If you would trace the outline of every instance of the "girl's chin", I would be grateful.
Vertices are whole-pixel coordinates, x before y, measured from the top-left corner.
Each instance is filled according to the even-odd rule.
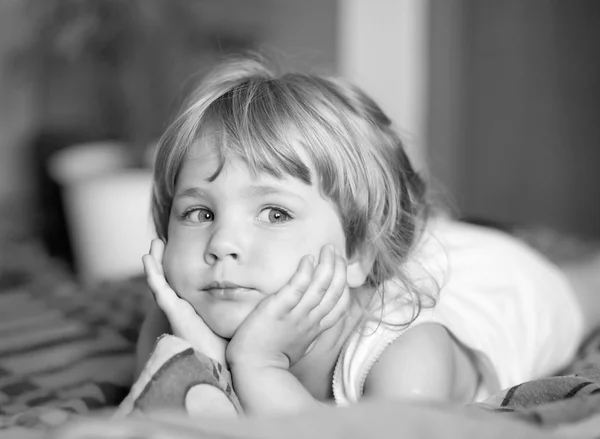
[[[213,330],[217,335],[228,340],[230,340],[233,336],[234,335],[237,328],[233,329],[219,329]]]
[[[224,309],[216,309],[211,313],[207,315],[205,314],[203,318],[213,332],[222,338],[231,339],[235,333],[244,321],[256,306],[254,305],[246,307],[228,307]],[[197,311],[200,316],[202,317],[201,313]]]
[[[223,324],[223,322],[219,322],[213,325],[209,325],[212,331],[219,336],[226,339],[231,339],[239,327],[241,323],[235,323],[231,322],[230,324]]]

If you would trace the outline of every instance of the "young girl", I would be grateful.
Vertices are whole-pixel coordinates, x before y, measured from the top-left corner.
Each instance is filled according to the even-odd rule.
[[[143,263],[158,304],[145,321],[139,343],[140,365],[147,359],[157,336],[169,331],[191,342],[195,347],[229,368],[235,390],[246,413],[255,414],[296,411],[333,400],[338,404],[353,403],[364,397],[445,400],[468,403],[515,384],[551,373],[569,361],[587,328],[596,323],[583,314],[575,292],[588,293],[587,284],[576,281],[517,240],[499,232],[451,221],[428,207],[424,182],[412,168],[400,140],[383,111],[360,90],[340,80],[295,73],[277,74],[262,59],[250,57],[224,64],[203,82],[185,109],[163,136],[157,151],[153,205],[154,218],[160,240],[155,240]],[[599,309],[587,307],[588,315]]]

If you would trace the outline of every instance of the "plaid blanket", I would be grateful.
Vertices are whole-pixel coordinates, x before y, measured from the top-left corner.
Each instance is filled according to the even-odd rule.
[[[76,282],[66,268],[58,262],[48,259],[35,242],[22,242],[3,246],[0,259],[0,430],[15,426],[40,427],[59,424],[75,414],[85,414],[98,409],[117,405],[126,395],[133,380],[135,342],[143,316],[143,309],[150,294],[142,278],[84,288]]]

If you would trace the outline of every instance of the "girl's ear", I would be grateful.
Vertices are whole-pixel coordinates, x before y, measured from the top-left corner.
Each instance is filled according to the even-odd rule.
[[[359,248],[355,249],[354,253],[347,261],[347,283],[349,288],[356,288],[364,284],[369,273],[370,273],[374,263],[376,254],[374,248],[369,245],[364,245]]]

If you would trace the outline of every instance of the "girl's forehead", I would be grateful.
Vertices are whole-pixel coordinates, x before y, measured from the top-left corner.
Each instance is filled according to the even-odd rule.
[[[179,168],[179,174],[184,173],[189,176],[193,174],[196,178],[204,180],[213,180],[223,173],[241,171],[248,174],[254,180],[275,180],[282,181],[290,179],[297,179],[297,176],[287,173],[282,168],[278,176],[258,166],[253,167],[250,163],[249,158],[240,153],[239,149],[228,149],[224,152],[220,146],[218,137],[210,136],[202,136],[192,143],[183,159]],[[316,171],[305,152],[298,155],[304,155],[302,162],[309,168],[311,175],[315,175]],[[275,162],[271,166],[278,166]]]
[[[219,153],[220,149],[217,145],[217,138],[213,135],[209,133],[200,137],[193,142],[188,149],[186,154],[184,157],[184,161],[189,160],[207,160],[211,161],[219,158]]]
[[[264,173],[272,175],[278,174],[283,178],[290,176],[299,177],[286,171],[281,162],[293,163],[307,168],[309,172],[309,178],[312,182],[317,174],[316,166],[309,154],[303,136],[296,130],[290,130],[289,136],[282,140],[282,147],[284,141],[289,148],[279,148],[264,144],[267,142],[258,142],[254,139],[245,143],[243,139],[234,141],[213,128],[205,130],[189,147],[183,159],[182,166],[186,161],[197,160],[206,163],[206,168],[213,167],[213,172],[233,162],[242,161],[247,165],[251,172],[258,175]]]

